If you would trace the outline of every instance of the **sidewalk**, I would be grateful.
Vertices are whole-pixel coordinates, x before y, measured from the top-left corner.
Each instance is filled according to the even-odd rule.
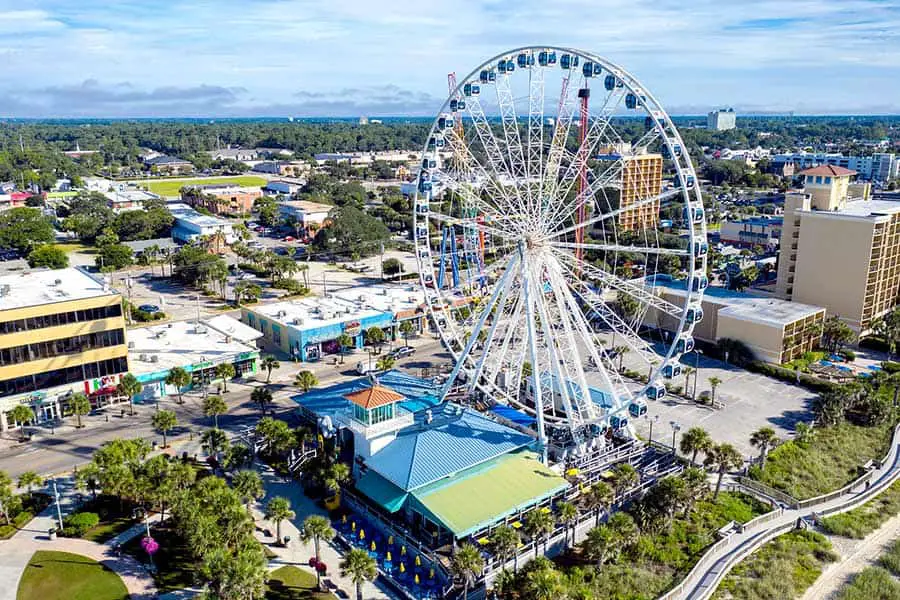
[[[55,502],[33,519],[29,524],[10,539],[0,543],[0,600],[16,600],[19,582],[24,571],[35,551],[42,550],[68,552],[86,556],[106,566],[120,576],[132,600],[148,600],[156,597],[156,588],[153,579],[140,563],[130,556],[122,554],[118,555],[112,550],[112,542],[117,540],[121,543],[143,533],[145,524],[136,525],[104,545],[82,539],[66,538],[48,539],[48,530],[57,525],[57,510]],[[74,507],[75,499],[71,492],[72,480],[59,480],[62,512],[66,514]]]
[[[288,564],[315,573],[308,565],[309,558],[315,555],[314,544],[301,542],[299,529],[306,517],[312,514],[327,516],[326,511],[319,507],[303,494],[302,488],[296,481],[283,478],[266,466],[260,466],[260,470],[267,494],[253,509],[258,524],[257,537],[266,547],[278,556],[270,561],[271,570]],[[282,496],[288,499],[296,516],[291,522],[281,523],[282,536],[289,536],[291,540],[287,548],[274,545],[276,529],[274,525],[263,518],[265,503],[274,496]],[[355,584],[348,578],[341,576],[339,567],[342,556],[334,542],[328,543],[322,542],[320,546],[321,560],[328,566],[328,573],[322,580],[329,579],[352,598],[355,597]],[[398,597],[377,581],[363,584],[363,597],[367,600],[393,600]]]

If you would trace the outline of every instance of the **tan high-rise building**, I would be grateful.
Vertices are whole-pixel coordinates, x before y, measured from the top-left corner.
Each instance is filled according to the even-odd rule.
[[[632,155],[623,157],[623,163],[620,193],[620,207],[624,209],[641,201],[660,194],[662,186],[663,159],[660,154],[649,153]],[[629,210],[624,210],[619,216],[619,225],[621,229],[626,231],[653,228],[658,227],[659,219],[660,203],[658,199],[652,202],[646,203]]]
[[[900,300],[900,202],[849,198],[850,179],[856,172],[828,165],[805,170],[799,174],[804,178],[804,192],[786,194],[776,291],[781,298],[825,307],[829,315],[836,315],[859,335],[864,335],[871,329],[872,321],[892,309]]]

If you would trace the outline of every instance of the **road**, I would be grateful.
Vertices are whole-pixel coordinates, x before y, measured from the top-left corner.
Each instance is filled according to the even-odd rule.
[[[28,429],[35,434],[31,442],[17,443],[14,438],[2,439],[3,448],[0,452],[0,469],[15,477],[28,470],[47,475],[69,472],[76,467],[89,462],[93,451],[105,442],[118,438],[140,438],[161,443],[162,436],[152,428],[151,419],[156,410],[155,404],[137,405],[135,416],[130,416],[127,406],[112,408],[102,413],[85,417],[85,428],[76,429],[71,418],[66,419],[64,425],[52,429],[48,426]],[[295,363],[284,361],[279,369],[273,371],[270,386],[273,393],[275,414],[290,420],[295,404],[290,398],[298,393],[292,382],[297,372],[304,370],[314,371],[321,387],[360,376],[354,371],[357,362],[369,357],[364,350],[345,356],[344,365],[322,361],[315,363]],[[218,416],[219,427],[230,433],[236,433],[248,426],[255,424],[260,416],[259,410],[249,399],[254,387],[265,385],[266,373],[262,372],[253,378],[240,382],[230,382],[224,398],[229,408],[228,414]],[[160,401],[160,409],[175,410],[180,425],[169,434],[169,441],[174,447],[193,438],[212,426],[212,419],[203,415],[202,406],[203,396],[201,392],[190,392],[183,395],[184,403],[179,405],[177,396],[170,396]],[[449,356],[431,335],[409,340],[416,349],[416,354],[399,362],[397,367],[418,376],[423,369],[449,362]]]

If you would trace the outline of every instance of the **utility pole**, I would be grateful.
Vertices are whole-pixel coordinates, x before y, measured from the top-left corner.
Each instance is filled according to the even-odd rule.
[[[385,277],[384,274],[384,261],[385,247],[383,241],[380,245],[381,254],[380,259],[380,268],[381,278],[383,281]]]

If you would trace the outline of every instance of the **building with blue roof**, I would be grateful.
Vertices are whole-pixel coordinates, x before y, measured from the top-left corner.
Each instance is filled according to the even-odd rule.
[[[375,379],[361,378],[296,396],[302,414],[321,423],[324,416],[333,424],[344,448],[352,444],[354,457],[353,473],[357,491],[380,512],[400,520],[423,540],[438,545],[468,536],[505,520],[513,519],[523,511],[567,490],[568,482],[541,463],[536,448],[536,438],[526,427],[514,428],[501,423],[499,418],[448,402],[438,403],[439,388],[436,382],[390,371]]]

